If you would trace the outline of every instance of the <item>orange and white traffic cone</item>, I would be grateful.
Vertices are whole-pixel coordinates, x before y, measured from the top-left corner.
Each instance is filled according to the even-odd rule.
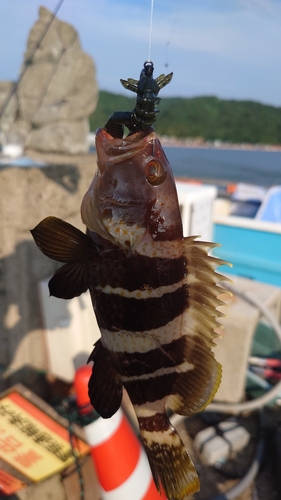
[[[102,498],[104,500],[164,500],[166,496],[160,496],[155,486],[147,458],[145,453],[137,437],[134,433],[125,416],[121,408],[110,419],[104,419],[100,417],[96,420],[84,426],[85,435],[88,443],[91,448],[91,454],[99,481]],[[82,367],[77,370],[74,383],[76,391],[78,405],[83,406],[83,410],[89,403],[89,398],[85,391],[85,380],[87,380],[86,387],[91,373],[91,367]]]

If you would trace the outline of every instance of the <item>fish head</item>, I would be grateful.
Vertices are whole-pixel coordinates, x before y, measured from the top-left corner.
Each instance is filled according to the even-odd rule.
[[[89,230],[129,252],[134,251],[142,241],[172,240],[182,238],[182,224],[174,178],[171,167],[153,128],[136,133],[122,139],[113,137],[104,129],[98,129],[96,137],[97,160],[98,170],[82,202],[81,211],[82,220]]]

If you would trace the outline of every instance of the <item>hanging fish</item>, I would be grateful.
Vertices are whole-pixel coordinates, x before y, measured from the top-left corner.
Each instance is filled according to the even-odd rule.
[[[202,410],[209,404],[217,390],[221,377],[221,366],[215,359],[212,351],[219,313],[216,308],[221,304],[217,297],[222,291],[217,285],[223,278],[214,271],[223,262],[208,255],[208,250],[214,246],[191,237],[184,238],[175,184],[171,168],[153,128],[148,127],[125,138],[113,137],[104,127],[98,130],[96,136],[98,170],[82,202],[81,215],[87,230],[86,234],[57,217],[48,217],[31,231],[35,241],[44,254],[65,264],[55,273],[49,284],[50,294],[56,297],[69,299],[79,295],[89,289],[101,334],[89,359],[94,362],[92,375],[89,384],[89,393],[92,404],[103,418],[110,418],[120,407],[124,386],[129,395],[138,419],[142,441],[147,454],[157,489],[162,484],[169,500],[184,500],[199,488],[198,476],[188,453],[178,433],[172,426],[166,413],[167,408],[181,415],[191,415]]]

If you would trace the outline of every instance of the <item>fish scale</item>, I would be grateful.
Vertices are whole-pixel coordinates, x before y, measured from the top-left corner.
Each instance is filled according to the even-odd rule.
[[[64,263],[49,282],[50,294],[63,298],[72,298],[89,289],[101,335],[89,359],[93,362],[93,370],[89,385],[89,396],[94,407],[103,418],[110,418],[121,405],[123,386],[127,390],[139,421],[140,433],[149,461],[156,486],[162,485],[169,500],[184,500],[199,488],[198,476],[188,453],[180,437],[169,421],[166,413],[167,407],[182,415],[191,415],[204,409],[212,399],[220,383],[221,367],[214,358],[213,349],[220,314],[217,309],[221,302],[217,297],[222,291],[219,285],[223,278],[214,271],[223,262],[208,255],[209,250],[215,245],[199,241],[194,237],[184,238],[175,184],[171,168],[153,128],[121,138],[112,137],[106,129],[98,129],[96,137],[98,171],[82,201],[81,210],[82,219],[87,228],[86,235],[69,224],[54,217],[45,218],[32,232],[35,241],[46,255]]]

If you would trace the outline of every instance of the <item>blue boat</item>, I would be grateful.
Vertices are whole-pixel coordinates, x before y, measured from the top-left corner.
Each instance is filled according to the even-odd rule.
[[[222,271],[255,280],[275,285],[281,287],[281,223],[276,223],[249,218],[232,216],[215,216],[213,228],[213,237],[214,241],[218,242],[222,245],[214,249],[214,254],[218,257],[231,263],[233,267],[229,268],[221,267]]]
[[[226,190],[222,193],[221,186],[215,186],[178,181],[177,187],[183,222],[184,235],[199,234],[203,239],[216,241],[221,245],[213,250],[214,255],[232,264],[232,268],[224,266],[220,268],[221,272],[228,273],[281,287],[281,186],[276,186],[267,190],[256,186],[241,184],[234,186],[234,191],[231,195],[225,196]]]

